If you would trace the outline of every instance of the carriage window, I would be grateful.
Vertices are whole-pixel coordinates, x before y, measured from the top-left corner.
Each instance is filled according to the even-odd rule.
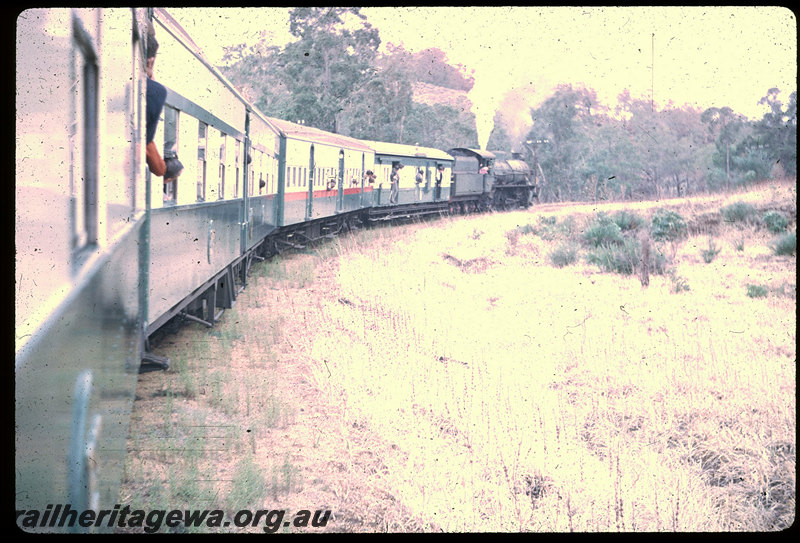
[[[218,199],[224,199],[225,195],[224,191],[225,189],[225,180],[226,158],[226,150],[227,136],[221,132],[220,135],[221,140],[219,155],[220,164],[219,168],[218,195]]]
[[[73,73],[75,81],[76,102],[73,108],[74,130],[73,128],[74,144],[80,151],[75,155],[81,160],[74,163],[73,198],[75,205],[72,212],[73,219],[73,234],[72,247],[76,250],[98,242],[98,108],[98,73],[97,58],[92,40],[78,19],[74,19],[73,32],[77,69]]]
[[[250,161],[250,163],[247,167],[247,196],[253,196],[253,188],[254,184],[253,181],[253,177],[256,172],[254,163]]]
[[[198,131],[198,166],[197,189],[197,201],[204,201],[206,192],[206,160],[207,138],[208,125],[200,120]]]
[[[178,149],[178,141],[179,111],[173,108],[165,105],[164,110],[164,149],[174,149],[177,153]],[[164,185],[163,192],[163,201],[165,204],[170,203],[174,204],[177,200],[177,179]]]
[[[240,168],[239,164],[240,156],[240,146],[241,142],[237,139],[235,142],[235,178],[234,193],[233,197],[237,199],[239,195],[240,173]]]

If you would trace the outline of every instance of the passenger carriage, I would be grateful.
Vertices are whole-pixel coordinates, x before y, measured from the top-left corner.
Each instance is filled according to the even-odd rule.
[[[124,462],[128,424],[142,349],[143,296],[140,279],[146,268],[147,219],[146,213],[148,185],[144,172],[144,55],[145,11],[129,9],[34,9],[23,12],[17,19],[17,54],[15,220],[15,509],[44,511],[48,504],[67,503],[78,510],[116,502]]]
[[[283,191],[278,197],[284,204],[279,226],[288,226],[331,217],[358,210],[370,204],[372,187],[364,183],[364,173],[374,167],[374,151],[360,140],[280,119],[270,118],[270,122],[280,130],[283,143],[285,162],[281,167],[284,182],[279,184]]]
[[[147,319],[148,336],[173,317],[179,314],[210,325],[219,318],[220,311],[234,305],[236,274],[248,250],[276,225],[274,200],[268,199],[264,186],[276,184],[279,150],[279,131],[257,113],[221,74],[206,61],[193,41],[164,10],[155,10],[154,22],[160,45],[155,67],[155,79],[167,87],[167,100],[155,140],[166,149],[172,144],[184,166],[182,175],[161,189],[161,178],[154,178],[151,197],[149,284]]]
[[[448,200],[450,195],[450,183],[453,161],[453,157],[438,149],[418,146],[365,140],[364,143],[370,146],[375,152],[376,193],[372,203],[376,206],[389,205],[391,183],[390,176],[393,165],[398,164],[402,167],[398,172],[400,179],[397,205],[427,202],[439,202]],[[443,167],[441,188],[437,193],[435,180],[437,169],[440,165]],[[423,169],[423,181],[418,186],[415,179],[418,170]]]

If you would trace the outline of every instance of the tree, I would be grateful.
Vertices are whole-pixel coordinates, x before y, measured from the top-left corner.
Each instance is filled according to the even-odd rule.
[[[406,119],[412,107],[412,85],[407,62],[411,55],[401,47],[395,47],[389,44],[387,53],[376,57],[373,70],[360,86],[354,88],[342,115],[342,132],[353,137],[372,140],[401,142],[404,136]]]
[[[244,96],[266,114],[278,118],[289,118],[289,112],[293,102],[293,98],[286,84],[286,79],[283,74],[284,64],[280,48],[276,46],[268,46],[263,36],[255,45],[247,47],[243,44],[226,49],[223,59],[224,66],[220,70]]]
[[[773,164],[780,164],[785,174],[792,176],[796,176],[796,127],[797,123],[796,110],[796,91],[792,92],[789,98],[789,103],[784,111],[782,102],[778,98],[780,90],[772,87],[758,103],[768,105],[770,110],[761,120],[754,124],[754,135],[773,162]]]
[[[570,85],[560,85],[552,96],[546,100],[537,108],[531,109],[532,127],[527,139],[533,141],[547,141],[547,145],[542,145],[537,149],[538,161],[548,180],[548,196],[560,199],[575,199],[580,198],[584,182],[585,162],[587,151],[586,130],[592,122],[592,110],[598,111],[599,105],[594,90],[582,88],[575,89]]]
[[[284,64],[285,83],[294,100],[288,110],[289,120],[303,119],[306,124],[332,132],[339,132],[340,115],[352,93],[370,80],[374,72],[373,65],[380,42],[378,31],[371,26],[360,12],[360,8],[304,7],[293,9],[290,13],[290,33],[298,39],[294,42],[287,44],[281,54]]]
[[[708,132],[714,136],[717,147],[720,152],[724,152],[725,160],[726,183],[730,187],[730,154],[731,146],[736,140],[738,134],[741,129],[744,122],[742,117],[735,114],[730,107],[723,107],[721,108],[713,107],[704,111],[701,117],[702,122],[708,126]]]

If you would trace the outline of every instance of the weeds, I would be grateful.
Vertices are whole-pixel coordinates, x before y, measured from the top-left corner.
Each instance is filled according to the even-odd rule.
[[[682,292],[686,292],[690,291],[690,287],[688,281],[685,277],[678,275],[672,268],[665,273],[670,279],[672,283],[673,287],[673,293],[678,294]]]
[[[750,223],[757,214],[756,208],[751,204],[740,201],[721,208],[720,212],[722,213],[723,220],[729,223]]]
[[[622,232],[625,232],[637,230],[645,224],[645,219],[633,212],[627,210],[623,210],[614,214],[612,217],[613,222],[619,227]]]
[[[705,263],[710,263],[714,260],[721,250],[721,249],[717,247],[712,237],[708,239],[708,247],[701,250],[701,255]]]
[[[785,231],[788,226],[788,220],[781,212],[772,210],[767,212],[762,218],[763,222],[769,231],[775,234]]]
[[[231,490],[226,499],[227,509],[232,512],[248,508],[258,509],[269,492],[269,488],[263,474],[263,468],[255,463],[252,456],[248,454],[243,457],[236,466],[231,483]]]
[[[751,298],[766,298],[768,294],[768,288],[763,285],[757,285],[747,284],[747,296]]]
[[[578,247],[576,244],[567,242],[562,244],[549,255],[551,261],[554,266],[561,268],[572,264],[576,262],[578,258]]]
[[[796,232],[791,232],[781,236],[772,243],[771,247],[774,253],[775,254],[781,256],[794,256],[796,253]]]
[[[618,245],[623,243],[622,229],[609,217],[605,213],[600,212],[592,223],[588,227],[584,233],[583,239],[589,244],[594,247]]]
[[[683,217],[676,212],[671,210],[661,209],[656,212],[652,218],[651,234],[654,240],[659,241],[677,242],[684,239],[688,236],[688,231],[686,222]]]
[[[587,260],[590,264],[594,264],[606,271],[627,275],[633,274],[637,269],[642,258],[641,245],[635,238],[624,238],[621,244],[613,245],[601,245],[588,253]],[[666,266],[666,259],[662,252],[656,251],[651,251],[649,272],[655,274],[664,274]]]

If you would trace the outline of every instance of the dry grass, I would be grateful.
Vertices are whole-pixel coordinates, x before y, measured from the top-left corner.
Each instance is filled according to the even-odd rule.
[[[214,333],[189,327],[176,336],[170,353],[189,352],[177,371],[142,375],[134,416],[127,481],[120,500],[147,504],[160,497],[178,506],[207,507],[199,497],[227,508],[333,509],[335,517],[328,531],[756,531],[785,529],[795,521],[796,258],[774,255],[767,245],[775,237],[764,230],[727,225],[714,219],[722,205],[744,200],[766,209],[793,207],[795,185],[780,185],[734,195],[632,205],[539,206],[530,211],[445,219],[431,224],[365,231],[341,238],[314,254],[287,257],[279,279],[256,279]],[[582,260],[556,269],[548,257],[565,238],[544,239],[532,233],[508,234],[520,226],[539,223],[539,216],[572,217],[574,234],[599,210],[632,209],[646,217],[667,204],[687,218],[693,235],[675,248],[672,275],[654,275],[645,289],[635,276],[605,274]],[[162,444],[150,450],[148,439],[179,436],[177,451]],[[197,429],[203,446],[195,458],[188,454],[192,427]],[[712,235],[720,251],[709,264],[701,256]],[[748,298],[747,284],[765,285],[768,297]],[[211,449],[220,430],[223,452]],[[690,289],[676,291],[676,276]]]

